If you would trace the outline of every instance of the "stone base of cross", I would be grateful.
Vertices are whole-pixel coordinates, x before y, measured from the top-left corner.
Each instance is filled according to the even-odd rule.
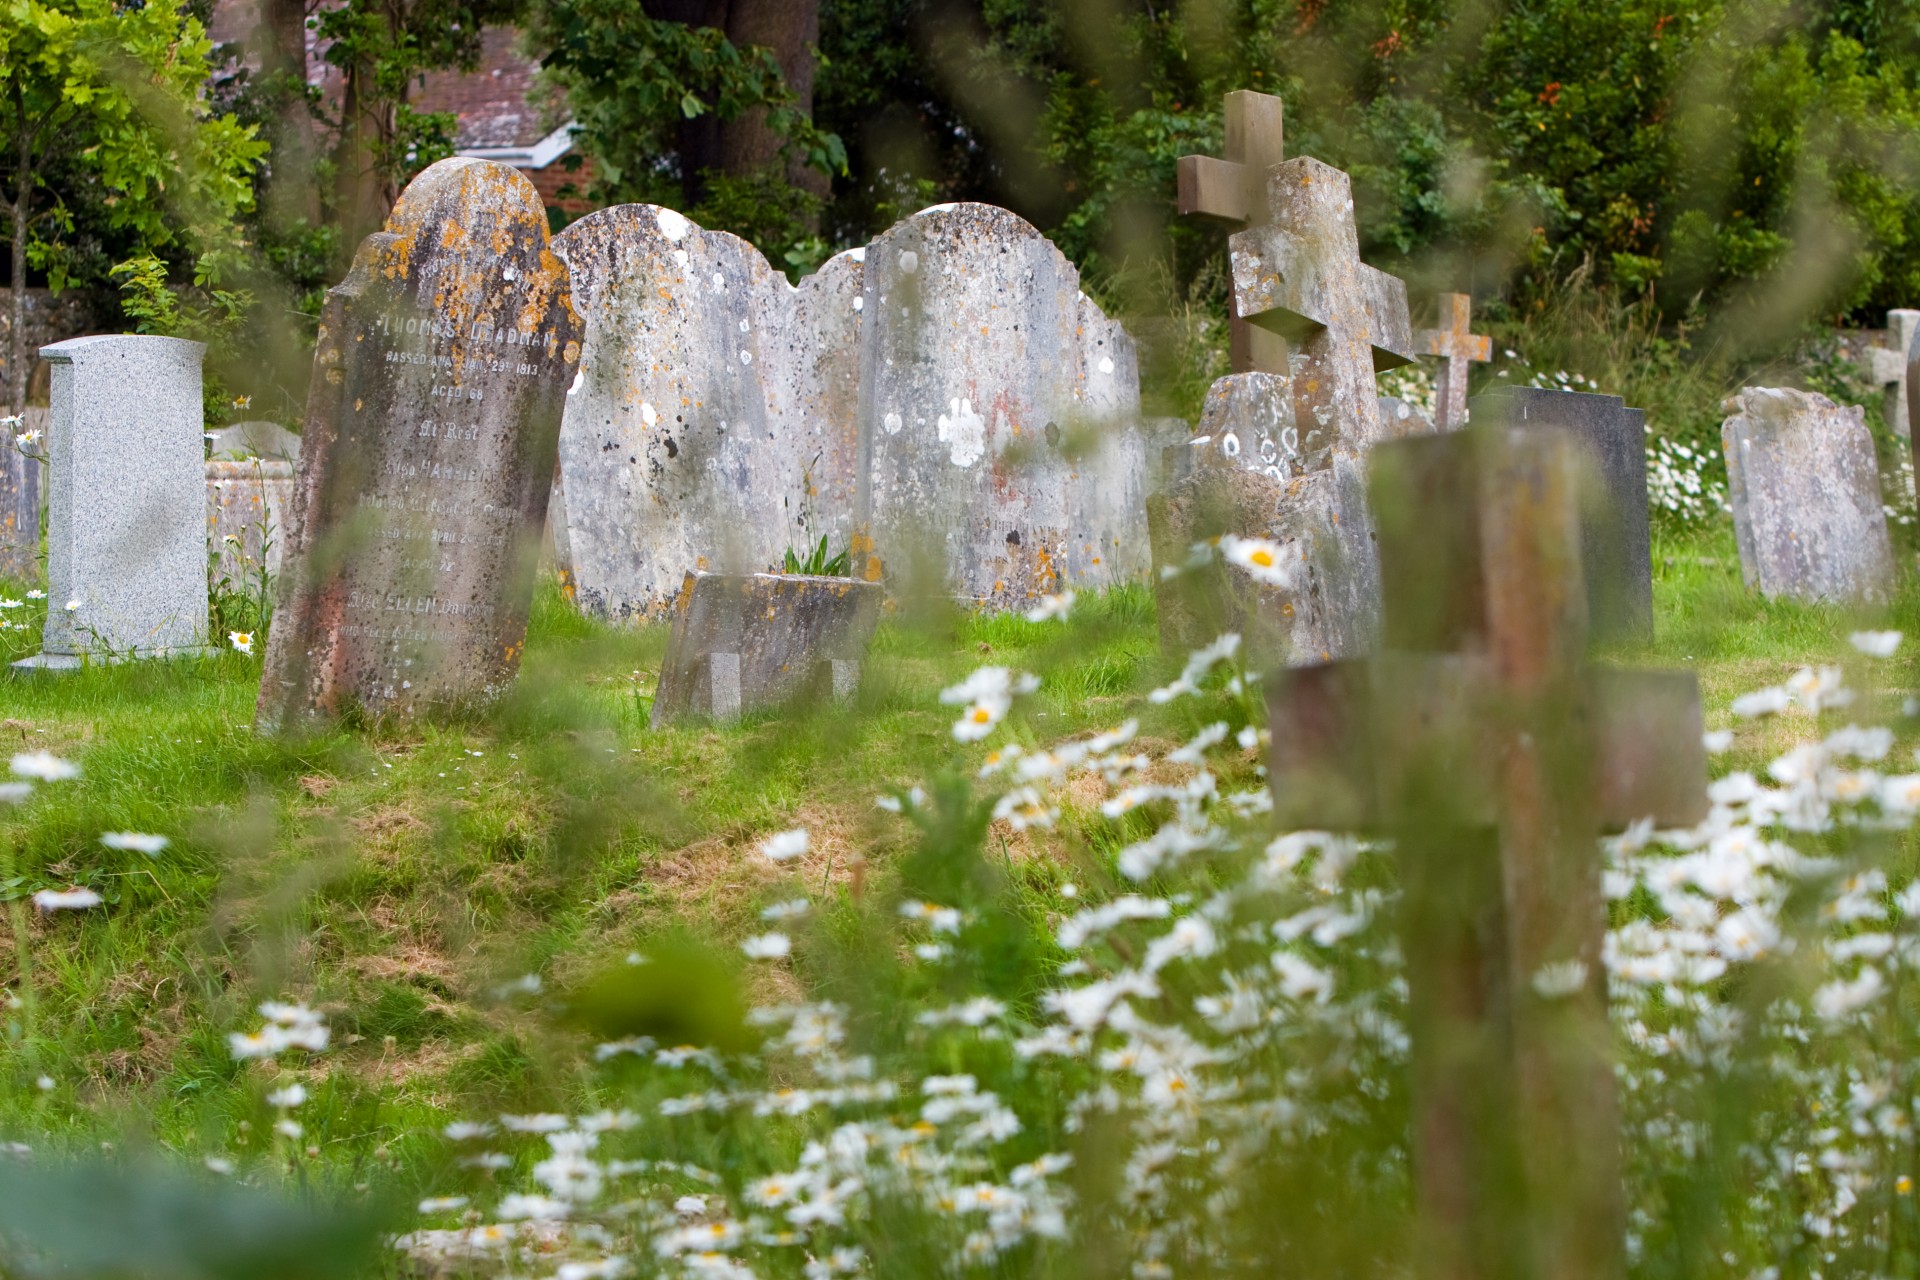
[[[1586,592],[1581,565],[1581,451],[1569,435],[1539,428],[1490,427],[1383,444],[1372,452],[1372,497],[1379,528],[1385,648],[1375,657],[1282,672],[1270,677],[1271,783],[1281,829],[1365,829],[1392,836],[1399,859],[1413,1066],[1413,1146],[1418,1207],[1417,1272],[1427,1278],[1548,1274],[1562,1280],[1615,1280],[1624,1274],[1624,1210],[1602,951],[1605,919],[1596,836],[1644,817],[1672,826],[1704,818],[1705,766],[1698,687],[1692,675],[1593,668],[1587,662]]]

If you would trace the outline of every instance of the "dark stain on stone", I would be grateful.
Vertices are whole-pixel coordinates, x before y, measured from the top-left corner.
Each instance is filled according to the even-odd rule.
[[[670,458],[677,458],[679,450],[676,442],[671,437],[667,437],[665,441],[665,447]]]
[[[1009,532],[1006,538],[1006,542],[1011,546],[1017,546],[1021,545],[1021,538],[1017,529]]]

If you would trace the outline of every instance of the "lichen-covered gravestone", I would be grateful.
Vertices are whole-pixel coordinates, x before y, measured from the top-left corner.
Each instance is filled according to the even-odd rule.
[[[41,654],[16,664],[23,668],[66,669],[85,661],[195,653],[206,644],[208,624],[202,462],[202,344],[163,336],[110,335],[74,339],[40,349],[52,367],[48,549],[49,607]]]
[[[879,618],[884,592],[878,584],[849,579],[792,574],[737,575],[689,573],[677,597],[675,615],[650,721],[657,728],[691,716],[733,721],[744,714],[801,700],[846,699],[856,692],[866,649]]]
[[[362,242],[348,278],[330,293],[323,315],[302,441],[285,587],[272,629],[257,713],[264,728],[347,712],[394,716],[497,694],[517,671],[553,470],[563,400],[578,360],[582,324],[570,305],[567,270],[550,249],[544,208],[531,182],[511,168],[485,161],[452,158],[431,166],[406,188],[382,231]]]
[[[1770,596],[1815,601],[1881,600],[1892,588],[1894,571],[1873,442],[1859,406],[1840,407],[1822,395],[1790,389],[1748,388],[1725,402],[1732,414],[1723,425],[1722,440],[1729,476],[1729,493],[1743,575],[1748,586]]]
[[[1381,440],[1425,432],[1424,421],[1384,415],[1375,374],[1414,359],[1403,282],[1360,261],[1348,175],[1314,160],[1300,158],[1268,169],[1267,221],[1232,237],[1236,307],[1251,323],[1283,333],[1294,352],[1290,376],[1242,374],[1215,384],[1186,479],[1176,481],[1151,507],[1157,559],[1169,569],[1185,563],[1188,547],[1229,534],[1278,542],[1290,583],[1258,582],[1244,575],[1174,578],[1160,591],[1163,643],[1174,649],[1201,642],[1204,632],[1235,629],[1268,661],[1311,662],[1358,655],[1372,648],[1379,623],[1378,560],[1365,483],[1366,454]]]
[[[1023,607],[1066,586],[1144,581],[1151,566],[1143,515],[1147,443],[1140,429],[1137,357],[1131,337],[1080,291],[1078,271],[1035,228],[1002,208],[968,203],[930,208],[898,224],[870,245],[865,254],[865,316],[861,347],[855,572],[901,583],[916,564],[942,580],[919,583],[991,608]]]
[[[1502,387],[1472,400],[1475,423],[1483,416],[1501,426],[1560,428],[1579,439],[1583,460],[1597,486],[1583,509],[1582,555],[1589,601],[1589,626],[1594,637],[1607,642],[1651,643],[1654,623],[1651,571],[1651,540],[1645,464],[1645,416],[1642,410],[1627,407],[1620,397],[1529,387]]]
[[[686,571],[756,571],[780,566],[787,550],[805,551],[823,539],[840,550],[850,543],[857,454],[855,418],[863,301],[860,252],[842,253],[795,288],[744,239],[699,228],[674,211],[651,205],[624,205],[595,212],[566,229],[554,249],[568,263],[587,334],[579,384],[568,400],[561,438],[561,505],[556,508],[555,553],[583,608],[610,618],[667,616]]]

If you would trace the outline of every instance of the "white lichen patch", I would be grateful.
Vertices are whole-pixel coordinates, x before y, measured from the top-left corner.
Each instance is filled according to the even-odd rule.
[[[678,212],[664,208],[658,208],[655,214],[657,223],[662,234],[670,241],[679,242],[691,228],[691,222]]]
[[[900,414],[896,412],[889,412],[884,416],[883,423],[884,430],[890,435],[897,435],[903,427],[903,421]]]
[[[950,412],[939,416],[937,424],[939,440],[948,445],[950,459],[956,466],[969,467],[979,460],[985,453],[985,421],[973,408],[969,399],[957,398],[950,401]]]

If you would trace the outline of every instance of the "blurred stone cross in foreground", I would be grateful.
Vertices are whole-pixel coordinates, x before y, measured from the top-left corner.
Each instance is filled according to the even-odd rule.
[[[1225,94],[1225,158],[1197,155],[1181,156],[1177,168],[1178,212],[1204,218],[1237,232],[1267,220],[1266,178],[1270,169],[1284,160],[1283,103],[1279,97],[1245,90]],[[1253,328],[1235,312],[1229,312],[1231,372],[1287,373],[1288,352],[1284,340],[1274,333]]]
[[[1436,427],[1441,431],[1455,430],[1465,425],[1467,417],[1468,366],[1470,362],[1486,363],[1492,359],[1490,337],[1471,333],[1471,296],[1459,293],[1439,294],[1438,328],[1420,331],[1416,338],[1423,354],[1441,357],[1436,383]]]
[[[1704,818],[1705,765],[1698,686],[1693,675],[1591,667],[1581,549],[1582,497],[1592,492],[1576,439],[1558,430],[1492,425],[1389,443],[1372,452],[1372,502],[1380,528],[1384,646],[1374,657],[1285,671],[1270,677],[1271,781],[1281,829],[1366,829],[1393,838],[1399,862],[1412,1055],[1412,1144],[1418,1218],[1413,1255],[1424,1280],[1545,1275],[1561,1280],[1616,1280],[1625,1273],[1618,1118],[1602,957],[1605,917],[1597,834],[1647,817],[1666,827]]]

